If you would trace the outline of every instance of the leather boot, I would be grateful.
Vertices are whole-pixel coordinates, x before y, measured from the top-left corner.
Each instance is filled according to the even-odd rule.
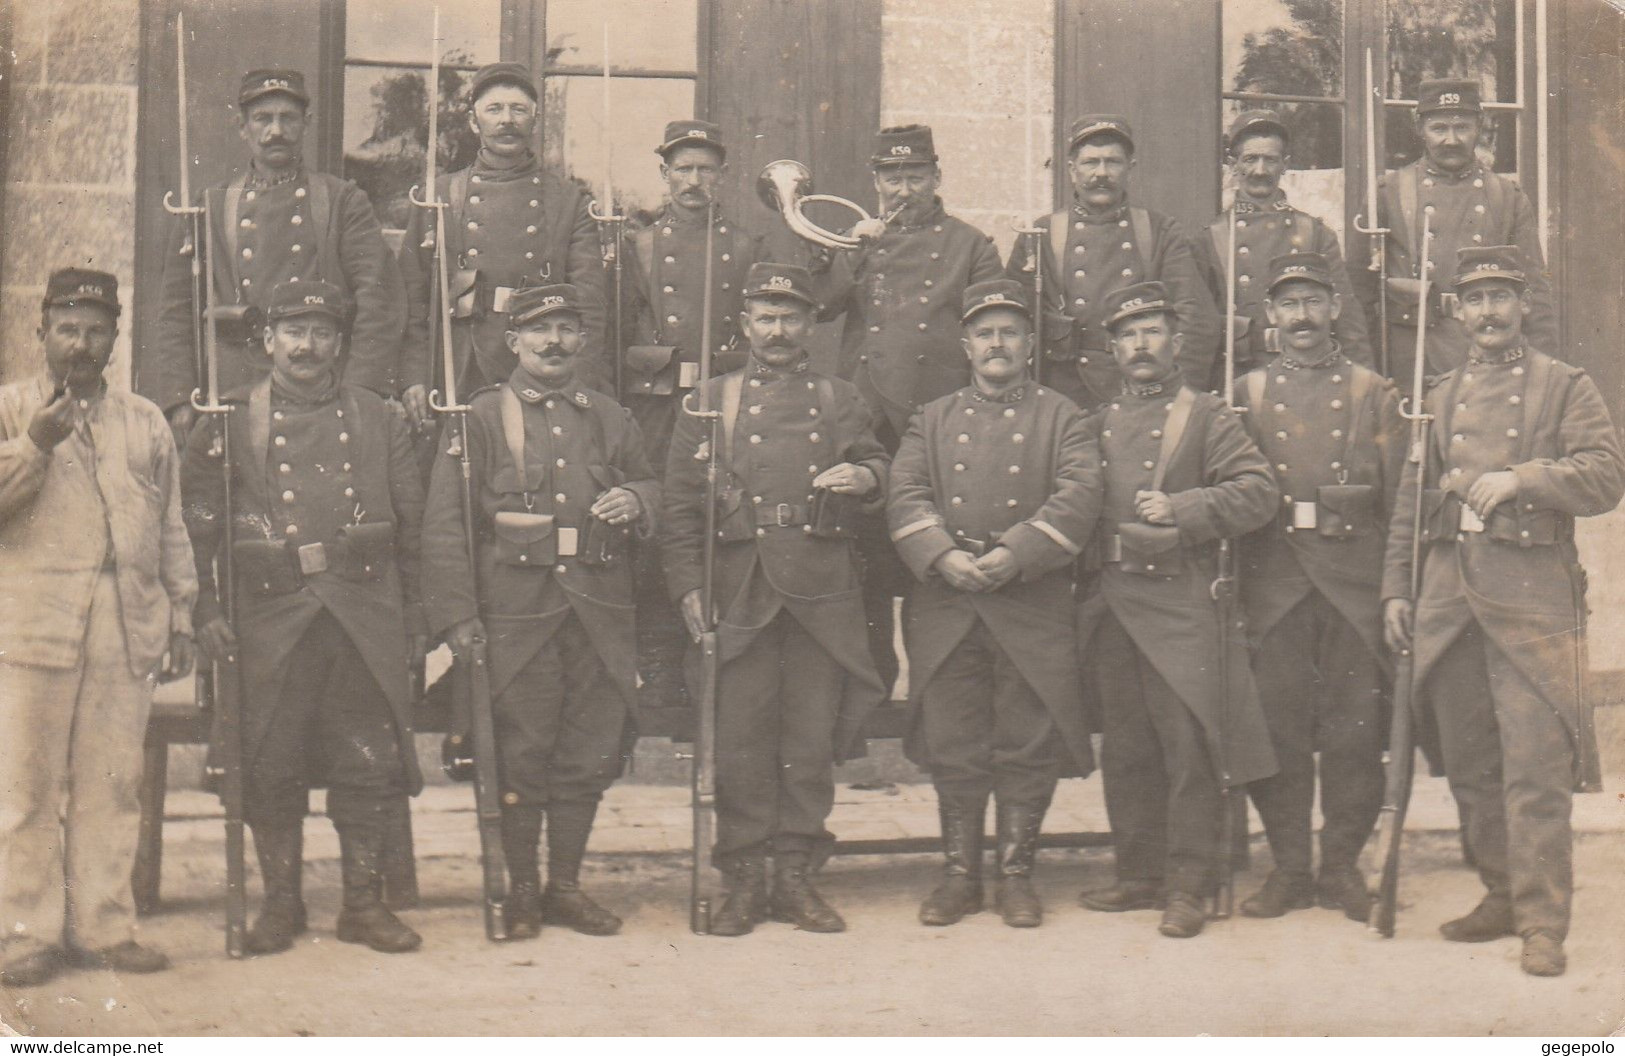
[[[1563,975],[1566,969],[1566,957],[1561,940],[1543,929],[1532,929],[1524,935],[1520,963],[1522,970],[1527,974],[1543,977],[1553,977]]]
[[[1202,931],[1208,918],[1207,900],[1199,895],[1183,891],[1173,891],[1168,893],[1166,906],[1159,927],[1159,932],[1164,936],[1176,938],[1193,938]]]
[[[381,873],[383,877],[383,900],[390,909],[396,911],[415,908],[419,905],[420,897],[415,861],[415,852],[410,799],[402,794],[392,798],[388,806]]]
[[[846,925],[840,914],[824,900],[812,885],[810,875],[810,858],[807,852],[792,852],[775,854],[773,888],[769,902],[769,912],[772,920],[793,924],[800,930],[819,933],[835,933],[845,931]]]
[[[1107,887],[1087,890],[1080,894],[1079,901],[1083,907],[1100,912],[1123,912],[1146,909],[1163,909],[1166,903],[1161,882],[1150,880],[1120,880]]]
[[[510,881],[510,889],[504,907],[504,921],[509,940],[524,940],[534,938],[540,933],[542,922],[538,852],[544,814],[542,808],[528,805],[507,805],[502,808],[501,821],[502,844]]]
[[[1043,910],[1031,880],[1038,838],[1048,804],[1012,803],[996,802],[996,828],[998,872],[997,906],[1006,926],[1022,928],[1038,927],[1042,922]]]
[[[1447,941],[1475,943],[1491,941],[1514,934],[1512,910],[1509,896],[1492,890],[1468,915],[1443,923],[1439,930]]]
[[[1368,920],[1373,900],[1364,877],[1356,866],[1328,867],[1323,864],[1317,884],[1317,896],[1319,905],[1324,908],[1342,909],[1348,919],[1363,923]]]
[[[1292,910],[1309,908],[1315,904],[1315,888],[1309,876],[1292,874],[1276,869],[1271,872],[1260,889],[1252,895],[1242,901],[1239,908],[1242,915],[1255,918],[1279,918]]]
[[[579,887],[579,874],[597,808],[597,800],[585,801],[569,801],[552,804],[547,808],[548,883],[541,902],[543,923],[567,926],[582,934],[597,936],[614,935],[622,926],[621,919],[589,898]]]
[[[353,824],[340,831],[343,895],[343,907],[337,921],[337,937],[340,941],[363,944],[379,952],[394,953],[416,950],[421,944],[421,937],[396,917],[382,902],[380,869],[383,834],[381,823],[363,825]]]
[[[286,951],[307,927],[306,909],[302,897],[302,817],[278,819],[251,826],[264,895],[260,912],[245,936],[244,947],[250,954],[263,955]]]
[[[741,936],[750,933],[756,924],[768,919],[768,891],[765,856],[758,853],[738,855],[724,870],[726,889],[725,899],[710,920],[710,934],[729,937]]]
[[[983,907],[982,865],[986,803],[984,799],[973,807],[945,802],[939,798],[939,813],[945,857],[944,881],[921,903],[919,921],[926,926],[946,926],[956,923],[968,914],[980,912]]]

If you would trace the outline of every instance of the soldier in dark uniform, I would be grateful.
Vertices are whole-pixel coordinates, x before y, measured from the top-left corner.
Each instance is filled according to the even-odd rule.
[[[1523,937],[1522,968],[1531,975],[1561,975],[1572,900],[1572,792],[1600,790],[1600,770],[1590,702],[1585,695],[1585,576],[1575,548],[1574,519],[1610,512],[1625,493],[1625,471],[1617,436],[1597,387],[1585,373],[1535,349],[1521,327],[1535,300],[1518,246],[1462,248],[1454,269],[1460,321],[1474,343],[1464,364],[1439,378],[1424,402],[1436,425],[1420,480],[1415,463],[1407,464],[1389,538],[1383,584],[1385,634],[1391,649],[1414,648],[1416,683],[1431,703],[1450,787],[1464,812],[1478,870],[1488,893],[1473,911],[1440,927],[1450,941],[1481,942],[1515,934]],[[1424,537],[1420,597],[1408,599],[1413,531]],[[1424,487],[1424,524],[1414,525],[1414,487]]]
[[[1116,849],[1117,883],[1082,894],[1082,905],[1103,912],[1166,906],[1159,931],[1170,937],[1191,937],[1202,931],[1220,840],[1223,787],[1238,788],[1277,769],[1240,634],[1222,634],[1212,595],[1216,541],[1258,529],[1275,515],[1280,501],[1267,464],[1223,399],[1185,387],[1177,362],[1181,342],[1171,292],[1160,283],[1141,283],[1109,294],[1103,323],[1111,329],[1122,377],[1119,395],[1089,419],[1099,444],[1105,483],[1104,511],[1099,528],[1099,575],[1085,575],[1078,590],[1078,639],[1083,662],[1094,669],[1105,720],[1102,766],[1107,807]],[[1219,685],[1220,650],[1228,647],[1229,685]]]
[[[657,152],[668,191],[665,209],[653,223],[635,232],[624,264],[628,335],[623,359],[624,401],[641,427],[651,467],[663,475],[679,402],[698,382],[707,211],[728,168],[719,127],[694,119],[669,123]],[[647,695],[663,703],[678,696],[687,635],[669,600],[657,547],[640,548],[637,584],[640,671]],[[764,241],[718,207],[714,215],[712,237],[712,355],[715,375],[735,369],[745,361],[746,350],[738,347],[737,324],[748,267],[768,256]]]
[[[340,287],[354,306],[344,380],[390,398],[397,390],[404,295],[400,276],[367,195],[351,181],[306,169],[302,153],[310,101],[298,71],[257,70],[244,75],[239,94],[239,133],[250,149],[250,163],[221,186],[205,190],[211,212],[211,236],[207,254],[219,306],[255,309],[219,323],[220,391],[232,391],[262,378],[269,368],[258,323],[278,283],[294,280],[324,280]],[[137,389],[161,406],[183,440],[195,416],[188,397],[204,380],[197,377],[193,332],[194,292],[185,220],[175,223],[162,277],[162,308],[153,339],[136,370]]]
[[[446,204],[447,263],[453,307],[453,355],[460,393],[505,381],[516,364],[506,342],[508,303],[513,291],[527,285],[572,283],[583,293],[583,323],[592,340],[576,371],[581,384],[608,392],[613,375],[600,335],[604,335],[604,276],[598,231],[588,212],[588,196],[576,186],[543,171],[534,149],[538,93],[527,67],[505,61],[481,67],[472,81],[470,124],[481,140],[473,166],[438,177],[434,195]],[[403,361],[403,400],[415,426],[428,421],[427,393],[442,365],[430,362],[430,293],[434,275],[432,240],[424,244],[435,220],[431,210],[415,209],[402,240],[399,261],[406,288],[407,312]]]
[[[1426,370],[1433,375],[1460,365],[1472,342],[1447,304],[1458,249],[1516,244],[1528,268],[1530,311],[1526,321],[1528,338],[1538,347],[1553,347],[1557,338],[1557,322],[1534,209],[1514,178],[1494,172],[1479,161],[1476,149],[1485,123],[1478,82],[1430,79],[1419,88],[1416,121],[1425,156],[1383,178],[1379,198],[1380,226],[1387,228],[1389,375],[1408,384],[1415,350],[1419,284],[1418,257],[1423,222],[1432,229]],[[1367,283],[1368,318],[1377,320],[1376,291]]]
[[[742,935],[769,916],[815,932],[844,931],[844,922],[811,885],[810,874],[827,855],[832,838],[824,826],[834,799],[833,766],[860,749],[862,719],[886,694],[867,649],[850,516],[860,503],[875,514],[883,501],[888,456],[874,435],[868,406],[852,384],[811,371],[804,344],[817,307],[806,268],[759,262],[748,273],[740,328],[752,351],[746,367],[711,381],[711,405],[721,411],[723,486],[718,490],[713,595],[720,610],[716,785],[718,833],[714,859],[727,878],[728,896],[712,920],[712,934]],[[697,416],[680,417],[667,465],[663,546],[668,586],[696,640],[705,628],[702,605],[708,427]],[[765,858],[774,857],[774,886],[769,902]]]
[[[327,809],[341,840],[344,901],[336,935],[387,953],[417,949],[420,937],[380,902],[380,862],[388,818],[421,788],[410,722],[408,662],[421,660],[423,641],[418,552],[423,493],[402,414],[367,389],[341,380],[340,351],[349,310],[342,289],[317,279],[279,284],[271,298],[264,338],[272,373],[232,394],[233,544],[238,594],[238,623],[228,627],[214,599],[212,567],[221,534],[224,498],[217,422],[199,421],[189,439],[182,475],[185,514],[202,587],[195,619],[200,645],[216,659],[238,649],[246,693],[243,703],[244,816],[253,833],[265,890],[264,904],[246,939],[249,952],[272,953],[287,949],[306,926],[300,885],[302,829],[311,777],[326,781]]]
[[[1260,891],[1240,904],[1243,915],[1271,918],[1318,903],[1362,922],[1369,912],[1369,896],[1356,864],[1380,810],[1385,785],[1381,759],[1386,742],[1380,591],[1385,536],[1405,456],[1407,426],[1398,413],[1398,395],[1391,384],[1366,366],[1352,362],[1332,335],[1332,325],[1350,306],[1339,293],[1333,261],[1317,253],[1297,252],[1270,261],[1264,306],[1269,324],[1281,334],[1281,353],[1237,382],[1234,402],[1247,410],[1240,419],[1273,468],[1283,500],[1275,521],[1241,540],[1240,592],[1254,642],[1253,671],[1281,770],[1249,787],[1270,842],[1276,867]],[[1323,819],[1318,892],[1311,871],[1317,748]]]
[[[474,395],[467,422],[478,545],[477,568],[469,568],[461,511],[459,459],[443,452],[434,468],[424,532],[426,601],[431,625],[463,657],[477,638],[487,638],[502,800],[503,844],[512,885],[505,918],[511,937],[534,938],[542,923],[562,924],[586,935],[613,935],[622,921],[580,891],[579,873],[599,800],[622,769],[631,745],[635,684],[635,633],[627,534],[650,535],[660,495],[635,422],[621,405],[577,381],[578,359],[585,344],[583,292],[570,284],[523,288],[512,295],[506,344],[518,363],[505,382]],[[548,884],[540,889],[538,845],[545,814],[548,846]]]
[[[946,879],[921,905],[922,924],[949,925],[982,907],[983,834],[988,797],[996,799],[999,910],[1010,927],[1037,927],[1043,911],[1030,879],[1039,831],[1059,776],[1088,774],[1094,766],[1076,664],[1071,568],[1100,519],[1101,479],[1098,449],[1074,403],[1031,380],[1031,312],[1024,288],[1014,280],[995,279],[965,291],[963,344],[974,374],[972,385],[927,404],[905,435],[892,468],[887,511],[891,538],[919,581],[912,593],[905,632],[917,711],[909,754],[930,772],[938,796],[946,861]]]
[[[1120,380],[1105,319],[1108,294],[1145,281],[1160,281],[1169,293],[1183,338],[1178,364],[1186,383],[1205,388],[1218,347],[1218,314],[1195,263],[1191,241],[1178,221],[1153,210],[1129,204],[1129,181],[1136,160],[1131,128],[1125,117],[1093,113],[1076,119],[1069,132],[1067,170],[1075,196],[1071,208],[1034,220],[1045,232],[1041,253],[1048,311],[1040,378],[1090,411],[1118,394]],[[1030,242],[1021,238],[1012,251],[1007,274],[1032,285],[1033,275]]]
[[[1363,308],[1350,281],[1337,234],[1319,218],[1291,206],[1280,186],[1289,162],[1290,135],[1279,114],[1269,109],[1246,110],[1233,121],[1226,139],[1235,191],[1232,210],[1222,211],[1194,241],[1195,258],[1214,303],[1222,314],[1227,303],[1227,263],[1232,219],[1235,226],[1235,317],[1229,322],[1236,332],[1236,377],[1267,362],[1285,345],[1269,341],[1271,326],[1266,314],[1264,284],[1269,278],[1271,260],[1288,253],[1307,252],[1323,256],[1341,306],[1331,329],[1344,357],[1367,367],[1375,364]],[[1213,383],[1223,385],[1222,357],[1215,360]]]
[[[947,213],[937,192],[942,177],[931,129],[920,124],[882,129],[876,136],[871,159],[881,218],[859,223],[851,232],[864,240],[859,248],[822,257],[823,270],[814,270],[823,321],[846,314],[838,374],[853,381],[874,411],[878,439],[889,452],[895,450],[912,416],[928,402],[968,385],[970,370],[955,341],[962,335],[958,316],[966,287],[1000,277],[1000,256],[988,235]],[[870,627],[870,648],[888,688],[898,673],[893,642],[893,599],[909,590],[910,577],[893,552],[878,519],[870,524],[861,545],[865,562],[864,603]]]

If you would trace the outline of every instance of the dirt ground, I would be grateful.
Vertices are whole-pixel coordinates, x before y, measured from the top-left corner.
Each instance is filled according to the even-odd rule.
[[[772,923],[741,939],[697,938],[686,930],[686,859],[676,854],[594,856],[586,880],[595,894],[627,919],[622,936],[594,939],[550,928],[531,943],[491,945],[483,938],[477,906],[478,869],[470,854],[428,854],[419,862],[425,904],[405,917],[425,935],[422,951],[391,957],[333,940],[338,863],[323,859],[306,867],[313,931],[287,954],[232,963],[222,956],[219,844],[181,842],[166,859],[166,909],[145,921],[143,936],[175,957],[173,971],[146,977],[79,972],[36,990],[0,995],[0,1019],[21,1032],[45,1035],[521,1035],[1276,1034],[1607,1035],[1625,1025],[1625,834],[1604,831],[1578,837],[1576,916],[1568,976],[1534,980],[1518,971],[1518,940],[1466,947],[1441,941],[1435,927],[1473,904],[1481,890],[1474,874],[1461,866],[1453,836],[1435,833],[1411,836],[1399,937],[1379,941],[1331,910],[1305,910],[1275,921],[1231,920],[1188,942],[1160,937],[1154,911],[1105,916],[1077,906],[1076,891],[1110,879],[1109,851],[1045,851],[1040,862],[1040,887],[1050,914],[1040,930],[1008,930],[989,912],[947,929],[924,929],[913,919],[918,900],[937,879],[936,860],[926,855],[833,859],[820,884],[850,922],[846,935],[811,935]],[[1251,872],[1237,879],[1241,896],[1259,884],[1269,862],[1259,840]]]

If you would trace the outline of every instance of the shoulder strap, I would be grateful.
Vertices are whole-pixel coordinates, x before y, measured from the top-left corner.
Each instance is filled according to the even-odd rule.
[[[1224,210],[1209,226],[1209,233],[1216,260],[1220,262],[1221,270],[1225,268],[1228,257],[1228,233],[1226,221],[1232,216],[1231,210]]]
[[[1517,186],[1510,177],[1495,173],[1491,170],[1486,170],[1486,192],[1489,214],[1505,225],[1499,237],[1502,244],[1509,244],[1515,240],[1515,213],[1510,207],[1510,200]]]
[[[1407,250],[1413,257],[1420,254],[1420,234],[1417,222],[1419,211],[1419,200],[1420,166],[1418,165],[1407,179],[1402,169],[1397,175],[1400,210],[1403,225],[1402,230],[1408,243]],[[1417,277],[1421,276],[1421,263],[1417,262]]]
[[[1049,218],[1049,227],[1050,245],[1057,268],[1064,266],[1065,249],[1067,240],[1068,222],[1068,213],[1064,211],[1058,211],[1051,214]]]
[[[1150,491],[1161,491],[1169,464],[1181,441],[1194,405],[1195,397],[1194,390],[1182,385],[1169,410],[1165,424],[1157,462],[1150,487]]]
[[[724,465],[731,471],[733,464],[735,425],[742,397],[744,378],[744,370],[739,370],[726,375],[722,378],[721,389],[721,407],[724,447]]]
[[[1143,207],[1131,206],[1129,211],[1132,231],[1136,248],[1141,258],[1142,268],[1148,268],[1154,255],[1154,243],[1151,219],[1148,211]],[[1222,254],[1220,260],[1225,259]]]
[[[223,233],[226,246],[226,266],[231,286],[230,291],[225,291],[233,303],[241,303],[241,278],[238,265],[239,259],[239,217],[246,178],[246,173],[238,172],[224,190],[224,220]]]
[[[254,384],[249,394],[248,405],[248,433],[250,446],[254,461],[255,472],[265,472],[268,454],[270,413],[269,409],[270,377],[268,375]],[[229,415],[222,415],[221,419],[229,425]]]
[[[1354,364],[1352,368],[1349,424],[1346,431],[1344,451],[1341,463],[1340,476],[1346,477],[1353,465],[1360,424],[1364,417],[1366,404],[1373,387],[1371,373]]]
[[[1267,370],[1259,369],[1251,372],[1245,377],[1249,408],[1256,413],[1264,404],[1267,379]]]
[[[532,490],[525,457],[525,435],[522,406],[518,396],[508,384],[502,384],[499,392],[501,419],[504,439],[517,473],[522,491],[528,496]]]
[[[449,177],[447,197],[451,213],[449,229],[457,232],[458,244],[461,245],[470,169],[465,168],[453,172]],[[461,257],[460,249],[457,256]]]
[[[311,173],[308,180],[314,233],[322,240],[318,248],[317,260],[320,270],[317,277],[348,289],[348,283],[344,281],[343,271],[337,260],[336,249],[339,239],[331,228],[333,217],[331,188],[325,174]]]
[[[1519,463],[1529,462],[1532,456],[1535,433],[1545,412],[1545,406],[1550,387],[1551,370],[1554,362],[1550,357],[1538,354],[1531,356],[1525,379],[1525,388],[1523,400],[1524,415],[1521,433]]]
[[[815,382],[815,396],[820,418],[829,430],[836,458],[840,459],[845,447],[836,431],[837,419],[834,412],[835,400],[833,383],[828,376],[818,375]]]

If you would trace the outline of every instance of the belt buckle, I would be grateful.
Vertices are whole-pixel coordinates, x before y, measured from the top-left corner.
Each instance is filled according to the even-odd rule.
[[[1481,533],[1485,531],[1485,525],[1483,521],[1470,506],[1463,502],[1460,507],[1459,531],[1467,533]]]
[[[307,576],[316,574],[326,571],[329,567],[324,543],[318,542],[300,545],[296,550],[301,573]]]
[[[778,503],[775,509],[775,523],[777,527],[787,527],[791,526],[793,513],[791,505],[787,503]]]
[[[561,526],[556,529],[557,545],[557,555],[561,557],[573,557],[579,554],[579,529],[575,527]]]
[[[1292,505],[1292,511],[1291,528],[1308,530],[1318,528],[1318,508],[1316,502],[1296,500]]]
[[[500,314],[508,312],[509,299],[514,291],[514,287],[496,286],[493,290],[493,311]]]
[[[1122,559],[1122,539],[1120,535],[1115,533],[1107,537],[1105,550],[1106,550],[1105,560],[1109,563],[1120,563]]]
[[[698,384],[699,376],[699,364],[691,361],[679,361],[677,387],[690,390]]]

